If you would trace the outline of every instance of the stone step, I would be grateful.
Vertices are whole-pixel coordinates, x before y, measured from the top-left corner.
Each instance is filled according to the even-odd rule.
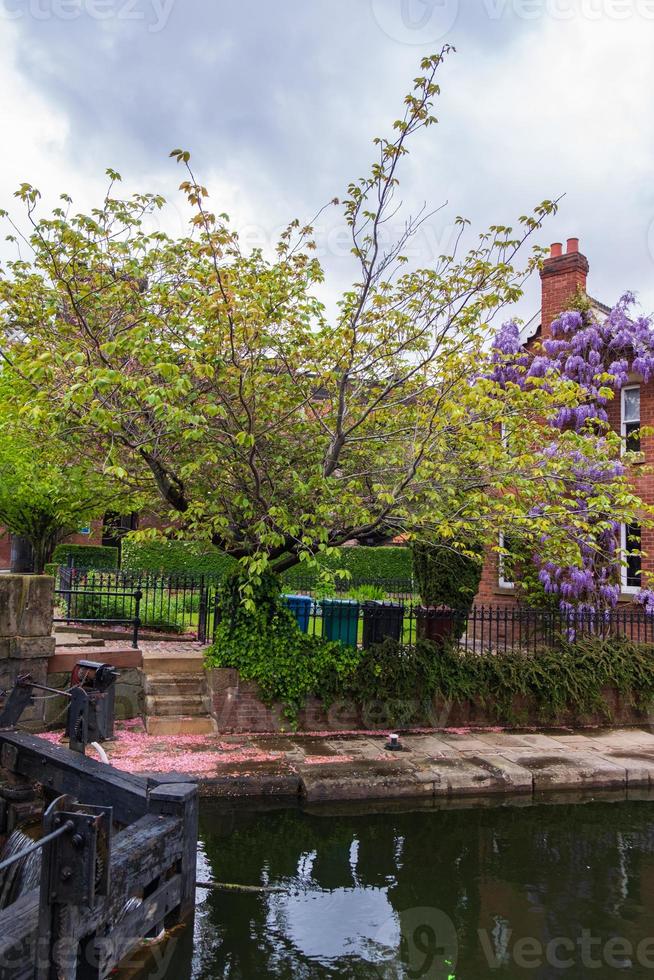
[[[61,633],[74,634],[77,636],[87,636],[92,639],[92,630],[81,626],[69,625],[62,623],[54,623],[54,629],[56,633]]]
[[[182,654],[164,655],[152,655],[144,651],[143,659],[144,669],[148,676],[161,675],[167,676],[185,674],[204,675],[204,660],[202,656],[195,653],[187,655]]]
[[[181,715],[191,717],[207,715],[206,707],[201,696],[156,696],[146,695],[146,716],[151,717],[167,717]]]
[[[191,717],[180,715],[161,717],[146,717],[146,730],[149,735],[158,736],[205,735],[216,733],[217,729],[215,721],[208,715]]]
[[[149,695],[158,696],[195,695],[200,697],[206,693],[206,681],[204,676],[198,676],[190,674],[173,676],[165,675],[152,675],[146,674],[144,681],[145,693]]]
[[[79,648],[92,647],[99,648],[105,645],[104,640],[95,640],[89,635],[76,635],[68,633],[63,634],[59,632],[54,633],[57,648],[61,647],[72,648]]]
[[[71,655],[76,657],[80,660],[87,660],[110,664],[116,655],[125,655],[139,653],[129,645],[115,645],[110,648],[93,644],[92,646],[62,645],[56,647],[56,656],[63,656]]]

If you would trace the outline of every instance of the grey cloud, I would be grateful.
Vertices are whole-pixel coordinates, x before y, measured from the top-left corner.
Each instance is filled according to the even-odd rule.
[[[430,247],[446,239],[454,214],[467,213],[478,227],[493,221],[509,221],[549,194],[568,193],[560,215],[543,234],[546,241],[578,233],[591,260],[594,291],[610,301],[627,286],[648,294],[654,244],[646,215],[654,213],[649,187],[610,189],[598,207],[598,187],[585,184],[583,158],[590,151],[580,143],[567,148],[545,171],[532,172],[509,146],[512,127],[523,127],[525,147],[551,154],[557,133],[546,133],[528,106],[520,120],[487,91],[498,76],[510,77],[518,94],[524,81],[513,63],[513,51],[526,41],[537,47],[544,29],[570,30],[566,19],[557,20],[543,0],[540,16],[527,16],[520,0],[174,0],[166,19],[167,0],[4,0],[18,32],[18,68],[70,120],[69,151],[73,181],[76,170],[99,172],[113,164],[148,187],[148,173],[165,171],[167,152],[175,145],[191,149],[200,174],[212,170],[250,195],[265,222],[274,226],[293,216],[307,217],[366,169],[371,156],[370,137],[389,129],[422,56],[449,40],[461,50],[444,71],[440,131],[423,138],[404,173],[408,203],[450,201],[450,208],[433,219],[431,243],[421,246],[428,261]],[[493,124],[494,144],[481,143],[478,133],[460,120],[456,106],[481,102]],[[45,16],[58,2],[70,16]],[[573,101],[561,106],[562,120],[575,111]],[[171,189],[178,176],[170,164]],[[554,64],[551,71],[565,71],[567,66]],[[532,289],[528,305],[538,302]],[[642,25],[654,35],[654,23]]]

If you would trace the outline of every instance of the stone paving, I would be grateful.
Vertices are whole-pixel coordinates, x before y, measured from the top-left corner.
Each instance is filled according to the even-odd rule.
[[[401,736],[402,751],[392,753],[385,748],[386,736],[374,733],[358,734],[275,735],[229,736],[218,734],[204,736],[154,737],[146,735],[139,724],[129,723],[108,748],[113,765],[134,772],[182,772],[197,775],[205,796],[303,798],[309,802],[357,800],[450,799],[507,795],[526,799],[559,792],[616,791],[629,794],[654,789],[654,733],[647,728],[547,732],[447,731],[416,733]]]

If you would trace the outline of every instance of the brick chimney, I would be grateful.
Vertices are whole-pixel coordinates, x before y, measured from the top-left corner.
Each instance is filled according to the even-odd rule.
[[[561,243],[552,243],[550,257],[545,260],[540,274],[542,283],[541,340],[550,337],[550,324],[568,305],[570,300],[578,290],[585,292],[589,267],[588,259],[579,252],[579,238],[570,238],[567,242],[565,254]]]

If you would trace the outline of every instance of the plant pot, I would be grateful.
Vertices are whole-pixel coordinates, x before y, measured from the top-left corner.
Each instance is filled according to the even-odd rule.
[[[448,641],[456,640],[460,631],[461,619],[461,613],[454,610],[447,606],[422,606],[416,608],[415,612],[416,618],[418,639],[428,640],[441,647]]]

